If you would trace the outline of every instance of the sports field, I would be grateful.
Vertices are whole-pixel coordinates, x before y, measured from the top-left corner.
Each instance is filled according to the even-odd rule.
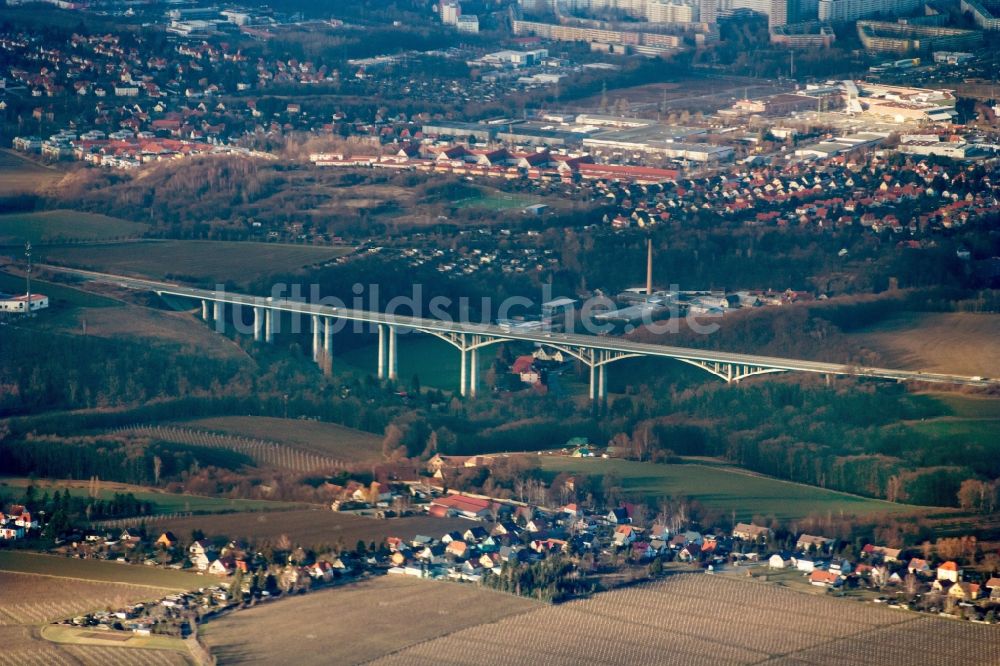
[[[720,511],[728,515],[734,511],[738,520],[751,519],[754,515],[773,516],[782,521],[796,520],[815,514],[825,515],[829,512],[860,515],[883,513],[914,512],[917,507],[861,497],[781,480],[742,471],[735,468],[710,466],[699,464],[664,464],[644,463],[615,459],[589,459],[560,456],[540,456],[541,468],[547,472],[598,475],[614,474],[618,476],[624,493],[653,497],[682,496],[698,501],[707,508]]]
[[[453,202],[454,206],[460,209],[471,208],[479,208],[492,211],[519,210],[540,202],[538,198],[523,194],[495,191],[481,190],[479,196],[470,197]]]
[[[43,258],[55,262],[104,272],[119,273],[160,279],[164,278],[246,282],[273,274],[293,271],[305,266],[328,261],[351,251],[347,248],[320,247],[300,245],[218,241],[182,241],[178,240],[141,243],[117,243],[82,246],[67,246],[47,248]]]
[[[350,462],[381,459],[382,438],[376,435],[331,423],[307,420],[246,416],[231,416],[193,420],[181,424],[187,427],[275,442],[296,448],[305,449]]]
[[[34,243],[61,241],[86,241],[134,238],[141,236],[148,229],[148,225],[103,215],[66,210],[53,210],[30,213],[16,213],[0,215],[0,244],[22,244],[29,240]]]

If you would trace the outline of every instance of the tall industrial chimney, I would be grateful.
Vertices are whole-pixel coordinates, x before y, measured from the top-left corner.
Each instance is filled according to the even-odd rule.
[[[653,265],[652,242],[651,237],[647,239],[647,270],[646,293],[647,297],[652,295]]]

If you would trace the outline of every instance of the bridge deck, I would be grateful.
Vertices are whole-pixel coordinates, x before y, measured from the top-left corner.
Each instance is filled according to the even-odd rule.
[[[480,335],[501,340],[515,340],[564,347],[655,357],[669,358],[692,362],[731,364],[765,369],[880,378],[897,380],[981,386],[1000,385],[1000,381],[988,378],[929,372],[860,366],[652,344],[611,337],[537,331],[516,332],[492,324],[452,322],[347,308],[200,289],[163,282],[41,264],[47,270],[74,275],[86,280],[112,284],[127,288],[207,301],[286,312],[337,318],[440,334]]]

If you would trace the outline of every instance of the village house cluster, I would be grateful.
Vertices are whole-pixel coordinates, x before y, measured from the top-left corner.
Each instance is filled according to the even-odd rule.
[[[484,49],[454,48],[340,62],[333,65],[307,60],[246,56],[231,31],[191,30],[191,26],[227,25],[251,38],[267,41],[283,30],[269,16],[266,27],[240,8],[221,11],[212,7],[168,10],[168,53],[144,32],[91,34],[74,33],[61,44],[27,31],[12,29],[0,35],[0,50],[6,57],[0,72],[0,113],[16,110],[23,127],[60,128],[46,140],[41,132],[22,134],[20,149],[30,149],[50,159],[84,159],[87,154],[129,151],[128,159],[99,162],[107,166],[129,168],[154,156],[193,154],[231,144],[248,135],[278,135],[294,131],[397,138],[397,128],[410,122],[405,115],[376,113],[372,120],[350,119],[345,113],[316,111],[296,102],[279,103],[265,97],[269,90],[293,86],[336,86],[340,92],[360,98],[395,95],[413,100],[492,103],[510,89],[511,80],[487,76],[464,87],[446,78],[428,75],[426,62],[442,59],[471,60],[487,54]],[[139,146],[91,144],[82,148],[71,144],[72,140],[124,142]],[[323,22],[303,29],[336,30],[337,22]],[[547,80],[512,82],[525,88],[552,83]],[[546,67],[568,69],[569,63],[549,59]]]
[[[866,595],[870,600],[921,611],[963,616],[969,620],[993,622],[1000,607],[1000,579],[983,574],[974,538],[958,540],[961,549],[895,548],[873,544],[853,547],[848,541],[820,534],[793,532],[759,521],[720,525],[697,523],[677,504],[655,511],[645,504],[614,500],[605,504],[577,499],[585,480],[563,474],[549,489],[544,482],[525,478],[514,484],[513,492],[501,497],[475,493],[468,486],[477,473],[511,462],[506,455],[453,456],[437,453],[419,466],[414,462],[385,463],[372,469],[375,479],[365,483],[350,476],[323,484],[332,509],[383,519],[385,538],[379,543],[335,544],[307,549],[285,537],[269,542],[251,543],[193,532],[188,540],[155,528],[155,520],[128,519],[133,528],[70,527],[56,537],[52,552],[64,556],[193,571],[223,581],[185,595],[173,595],[153,603],[65,620],[79,626],[102,626],[139,633],[184,634],[199,617],[248,601],[265,599],[367,575],[400,575],[493,585],[495,579],[551,563],[563,567],[573,582],[588,581],[600,587],[671,572],[703,572],[719,575],[745,575]],[[0,517],[5,539],[38,537],[43,526],[23,505],[11,505]],[[448,524],[439,533],[403,534],[394,528],[394,518],[422,513]],[[616,455],[618,450],[597,448],[580,436],[552,454],[591,459]]]
[[[37,533],[41,526],[37,517],[33,516],[24,506],[15,504],[6,511],[0,513],[0,541],[13,541],[25,538]]]
[[[172,594],[154,602],[130,604],[121,608],[97,611],[63,619],[58,624],[108,631],[128,631],[140,636],[148,636],[154,634],[171,634],[183,637],[190,635],[192,625],[199,612],[206,613],[224,606],[228,599],[228,589],[220,584],[201,588],[196,591]]]
[[[163,634],[187,636],[199,621],[248,601],[268,600],[293,591],[304,591],[349,575],[361,569],[347,567],[345,561],[352,562],[351,556],[317,559],[298,549],[269,558],[243,544],[232,542],[217,547],[205,539],[192,540],[186,547],[173,533],[165,531],[149,543],[135,531],[124,530],[114,541],[132,549],[150,545],[157,557],[144,560],[143,565],[162,566],[163,559],[172,557],[181,558],[184,566],[222,580],[189,592],[170,594],[156,601],[129,605],[119,609],[105,610],[64,619],[58,623],[75,626],[131,632],[138,635]]]
[[[587,510],[573,502],[554,509],[459,493],[434,497],[427,508],[428,515],[465,518],[475,523],[467,529],[449,532],[439,537],[419,535],[411,539],[391,537],[385,542],[390,552],[388,574],[477,582],[507,566],[535,563],[552,556],[572,557],[581,563],[589,554],[591,563],[609,560],[639,564],[654,562],[696,565],[711,574],[741,566],[752,575],[766,575],[770,572],[792,571],[806,578],[809,584],[833,590],[868,589],[882,593],[875,601],[941,613],[952,605],[964,610],[968,618],[981,620],[1000,606],[1000,579],[966,580],[956,561],[941,561],[936,567],[921,558],[900,559],[902,550],[868,543],[856,556],[843,556],[843,543],[836,539],[810,534],[798,534],[790,550],[778,550],[773,529],[750,523],[738,523],[727,534],[716,530],[702,531],[655,521],[640,527],[633,519],[639,508],[628,503],[603,511]],[[438,458],[431,465],[482,464],[486,461]],[[585,445],[574,450],[574,455],[594,455]]]
[[[823,537],[804,535],[798,539],[795,552],[783,551],[773,553],[767,561],[768,568],[772,570],[789,569],[804,573],[812,585],[834,589],[861,585],[897,596],[908,596],[909,599],[894,600],[888,596],[879,596],[875,602],[938,612],[944,611],[949,602],[965,608],[976,609],[975,617],[980,618],[991,610],[995,613],[1000,602],[1000,578],[991,577],[974,582],[965,579],[962,568],[953,560],[940,561],[936,566],[926,559],[917,557],[901,558],[902,550],[869,544],[865,545],[855,562],[831,556],[837,541]]]
[[[960,226],[995,213],[999,210],[996,167],[979,170],[947,165],[919,157],[895,162],[888,155],[866,154],[834,157],[806,165],[798,164],[746,167],[700,179],[683,179],[662,185],[661,190],[645,197],[620,201],[624,212],[610,221],[612,227],[621,229],[664,222],[674,216],[710,211],[733,223],[748,226],[807,226],[819,230],[856,225],[875,232],[890,231],[915,236]]]
[[[167,53],[144,34],[71,34],[63,44],[47,43],[41,36],[13,28],[0,35],[0,48],[6,55],[0,92],[0,115],[11,121],[15,101],[20,122],[13,147],[51,159],[71,159],[109,168],[127,169],[158,161],[220,153],[275,159],[272,154],[246,147],[292,135],[351,139],[351,150],[311,154],[311,162],[322,167],[436,174],[493,181],[500,189],[616,208],[602,222],[610,232],[625,233],[709,217],[731,226],[806,227],[821,232],[855,226],[917,248],[935,244],[934,235],[997,213],[996,134],[989,128],[952,126],[955,98],[950,91],[858,82],[827,82],[757,100],[740,100],[714,116],[686,113],[663,121],[618,114],[538,109],[521,117],[498,116],[471,123],[460,113],[440,113],[440,104],[491,104],[513,86],[548,85],[565,74],[617,66],[595,62],[578,66],[555,57],[533,36],[499,51],[483,46],[454,46],[325,64],[317,60],[250,56],[229,39],[234,31],[266,42],[281,28],[271,17],[205,7],[212,17],[170,16],[168,22],[213,21],[220,30],[202,34],[171,33]],[[559,262],[558,252],[539,250],[532,231],[517,230],[503,248],[424,248],[417,237],[405,259],[412,267],[428,264],[449,275],[510,275],[548,270]],[[341,96],[408,100],[406,113],[391,104],[341,110],[269,95],[274,89],[333,85]],[[540,197],[509,209],[544,227],[560,210],[554,201]],[[431,64],[445,61],[476,67],[470,82],[435,75]],[[304,221],[292,221],[269,237],[328,242],[330,237],[303,233]],[[994,277],[1000,268],[994,258],[962,255],[979,272]],[[921,113],[898,122],[884,113],[912,107]],[[806,117],[818,99],[837,112]],[[339,30],[333,23],[309,29]]]
[[[806,226],[821,230],[856,225],[877,233],[888,231],[912,238],[978,221],[999,211],[997,184],[1000,180],[995,165],[977,169],[946,165],[925,155],[908,154],[902,163],[891,159],[890,151],[859,150],[806,163],[743,164],[703,177],[682,177],[678,170],[596,163],[592,154],[545,150],[518,152],[502,147],[480,148],[428,141],[406,143],[377,155],[313,154],[310,160],[320,166],[414,170],[535,182],[541,187],[558,183],[575,197],[618,206],[621,212],[604,220],[613,229],[645,228],[702,214],[718,214],[725,222],[742,226]],[[946,134],[903,135],[903,147],[934,140],[942,146],[955,144]],[[540,214],[544,209],[525,208],[525,213]]]
[[[952,559],[935,565],[918,557],[902,558],[902,550],[868,544],[853,558],[839,556],[841,544],[835,539],[804,533],[795,538],[793,550],[776,550],[775,532],[768,527],[740,521],[729,532],[701,531],[655,521],[643,528],[634,522],[640,509],[628,503],[603,511],[586,510],[573,502],[554,509],[461,493],[437,493],[422,486],[416,494],[428,491],[427,515],[468,519],[469,527],[434,535],[390,536],[376,547],[320,555],[295,547],[267,554],[236,541],[217,546],[203,538],[184,543],[168,530],[149,540],[133,530],[89,541],[109,548],[121,543],[126,548],[151,547],[153,554],[143,563],[162,567],[165,553],[181,559],[185,566],[222,580],[194,591],[169,595],[156,601],[100,611],[62,620],[63,624],[148,635],[156,633],[186,636],[199,620],[252,600],[259,601],[367,574],[384,574],[480,583],[488,576],[555,557],[571,559],[584,575],[599,572],[603,563],[627,566],[652,565],[649,571],[663,572],[663,564],[673,562],[678,573],[695,567],[711,574],[734,570],[765,577],[787,572],[803,576],[809,584],[835,591],[858,587],[882,594],[874,602],[932,612],[958,611],[974,621],[993,621],[1000,604],[1000,579],[994,577],[978,582],[966,581],[960,566]],[[357,486],[345,488],[345,496],[364,504],[376,492],[380,501],[389,501],[393,493]],[[428,465],[440,471],[450,465],[487,464],[480,456],[466,459],[437,456]],[[574,454],[593,455],[585,446]]]
[[[317,166],[366,167],[406,170],[508,179],[512,180],[525,178],[543,182],[578,182],[582,180],[621,180],[626,182],[657,183],[676,179],[678,170],[595,163],[593,156],[585,154],[577,155],[546,150],[511,151],[504,147],[486,148],[469,148],[462,144],[412,142],[401,146],[393,154],[378,156],[316,153],[309,157]]]

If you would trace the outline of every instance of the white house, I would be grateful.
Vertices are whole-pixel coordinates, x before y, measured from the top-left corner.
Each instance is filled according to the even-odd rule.
[[[615,544],[619,546],[628,545],[635,541],[637,536],[636,529],[629,525],[620,525],[615,529],[614,540]]]
[[[27,294],[17,295],[12,295],[0,294],[0,312],[7,312],[24,313],[28,311],[27,304],[28,299]],[[30,311],[34,312],[49,307],[49,300],[48,296],[41,294],[31,294],[31,298]]]
[[[200,571],[206,571],[210,566],[212,561],[209,555],[210,544],[205,540],[197,540],[188,547],[189,559],[193,567]]]
[[[233,572],[234,566],[233,558],[227,557],[225,558],[219,558],[212,562],[208,569],[208,573],[216,575],[228,576]]]
[[[768,563],[769,568],[778,569],[783,569],[792,566],[791,558],[787,559],[780,554],[776,553],[769,558]]]
[[[816,566],[815,561],[808,559],[793,558],[796,569],[805,572],[810,573],[815,570]]]
[[[953,561],[946,561],[937,568],[937,580],[947,580],[953,583],[957,583],[961,577],[961,571],[958,567],[957,563]]]
[[[0,527],[0,539],[11,540],[15,540],[24,537],[24,531],[23,527],[12,525],[7,525],[9,526]]]

